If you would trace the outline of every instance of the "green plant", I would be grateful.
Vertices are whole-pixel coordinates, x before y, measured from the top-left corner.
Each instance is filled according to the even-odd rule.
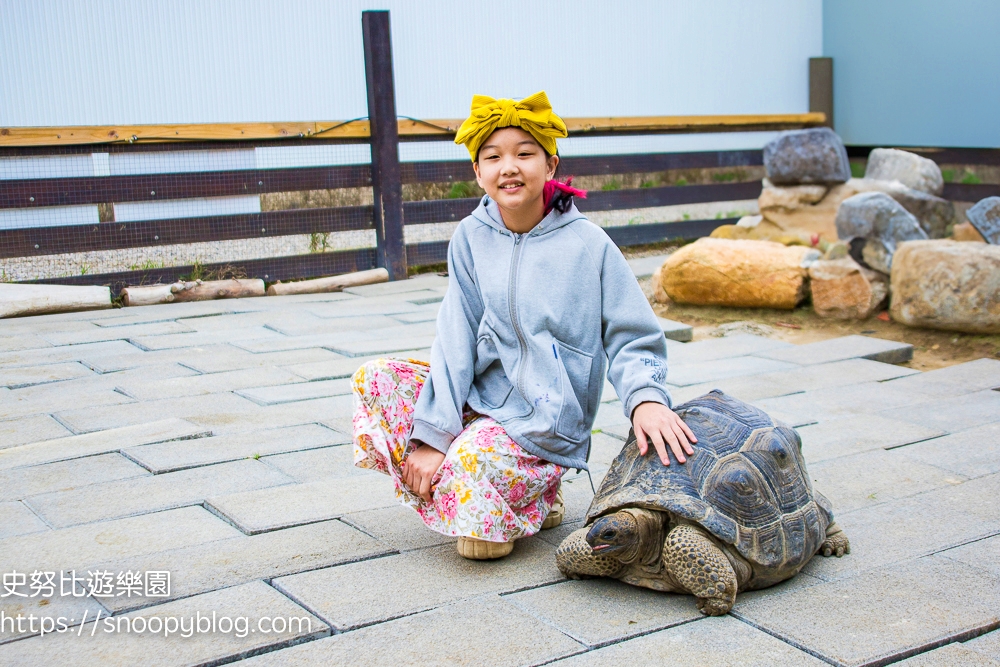
[[[674,183],[674,185],[679,186],[684,186],[688,184],[688,180],[683,177],[679,177]]]
[[[954,182],[955,174],[955,169],[943,169],[941,170],[943,181],[946,182]]]
[[[79,268],[80,272],[80,275],[86,275],[89,273],[90,269],[91,268],[89,264],[85,263],[81,264]]]
[[[146,271],[164,268],[165,264],[162,260],[158,262],[151,259],[146,259],[140,264],[133,264],[129,265],[129,270],[139,270]]]
[[[966,169],[965,173],[962,178],[960,182],[962,184],[974,185],[975,184],[981,184],[982,180],[974,173],[970,170]]]
[[[631,225],[640,224],[642,221],[641,217],[636,217],[630,218],[626,224]]]
[[[732,172],[726,172],[722,173],[712,174],[712,180],[716,182],[731,182],[736,180],[737,175]]]
[[[476,196],[476,193],[472,185],[468,182],[461,181],[453,183],[449,191],[445,198],[452,199],[471,198]]]
[[[850,168],[851,176],[855,178],[863,178],[865,174],[866,168],[866,163],[862,162],[856,162],[852,161],[850,164]]]
[[[682,217],[682,220],[686,221],[691,219],[691,218],[690,214],[686,213],[684,213]]]
[[[622,186],[621,182],[616,179],[612,179],[607,183],[601,186],[601,191],[613,191],[620,190]]]
[[[0,283],[3,283],[14,282],[4,268],[0,268]]]
[[[317,253],[326,252],[329,247],[329,232],[325,233],[314,232],[310,234],[309,249],[310,253]]]
[[[658,186],[658,182],[653,180],[648,180],[642,182],[639,187],[642,188],[650,188]]]
[[[199,259],[195,259],[192,265],[191,272],[185,276],[181,276],[181,279],[187,281],[195,281],[204,279],[206,272],[205,266]]]
[[[259,453],[255,453],[250,457],[255,460],[259,460],[261,458],[261,454]]]

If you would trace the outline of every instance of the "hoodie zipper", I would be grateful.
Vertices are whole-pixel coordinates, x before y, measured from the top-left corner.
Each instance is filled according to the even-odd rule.
[[[522,247],[521,242],[526,235],[513,233],[514,243],[510,272],[508,300],[512,325],[518,340],[520,351],[520,359],[517,382],[517,389],[521,396],[525,396],[523,385],[527,358],[527,345],[517,316],[516,301],[517,277],[519,265],[520,252]],[[532,401],[528,401],[530,410],[522,419],[530,418],[535,410]]]

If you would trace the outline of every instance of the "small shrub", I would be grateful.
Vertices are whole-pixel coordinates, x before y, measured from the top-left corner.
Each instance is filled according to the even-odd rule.
[[[955,176],[955,169],[943,169],[941,170],[943,181],[946,182],[954,182]]]
[[[679,177],[674,183],[674,185],[679,186],[684,186],[688,184],[688,180],[683,177]]]
[[[866,164],[862,162],[850,162],[850,168],[851,176],[855,178],[863,178],[865,174],[866,168]]]
[[[967,169],[960,182],[962,184],[972,185],[977,184],[981,184],[982,180],[973,172]]]
[[[650,188],[655,187],[659,184],[656,181],[652,180],[648,180],[642,182],[639,187],[642,188]]]
[[[315,232],[310,234],[309,251],[311,253],[319,253],[326,252],[329,247],[329,233],[321,233]]]
[[[445,198],[452,199],[472,198],[478,195],[470,183],[460,181],[452,184],[450,189]]]
[[[725,172],[723,173],[713,174],[712,177],[713,181],[722,183],[735,181],[737,176],[734,172]]]
[[[622,186],[621,182],[617,179],[613,179],[600,187],[602,191],[613,191],[620,190]]]

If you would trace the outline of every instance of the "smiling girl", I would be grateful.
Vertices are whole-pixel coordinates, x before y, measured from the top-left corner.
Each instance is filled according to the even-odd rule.
[[[562,522],[561,475],[570,468],[586,469],[592,429],[606,372],[632,424],[643,456],[651,442],[664,466],[670,464],[668,448],[682,464],[696,437],[672,411],[666,386],[666,348],[662,330],[623,256],[604,231],[583,217],[572,200],[585,194],[553,179],[559,163],[555,138],[567,136],[565,124],[552,111],[544,91],[520,101],[474,96],[471,113],[455,138],[469,149],[478,183],[487,192],[476,210],[458,225],[448,249],[449,286],[439,312],[430,365],[414,360],[382,359],[363,365],[355,375],[355,465],[389,473],[401,501],[415,508],[428,528],[458,538],[458,553],[468,558],[499,558],[512,552],[514,540]]]

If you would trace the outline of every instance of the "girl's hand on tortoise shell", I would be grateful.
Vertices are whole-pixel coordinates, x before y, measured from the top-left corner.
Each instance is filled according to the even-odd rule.
[[[412,492],[420,497],[427,503],[431,503],[432,480],[445,458],[445,454],[426,444],[421,444],[410,453],[402,463],[403,481]]]
[[[691,444],[697,442],[697,438],[686,424],[671,410],[665,405],[654,402],[643,402],[633,410],[632,420],[638,448],[641,455],[645,456],[648,450],[647,438],[652,444],[664,466],[670,466],[670,460],[667,450],[667,445],[679,463],[686,462],[685,452],[690,457],[694,452]]]

